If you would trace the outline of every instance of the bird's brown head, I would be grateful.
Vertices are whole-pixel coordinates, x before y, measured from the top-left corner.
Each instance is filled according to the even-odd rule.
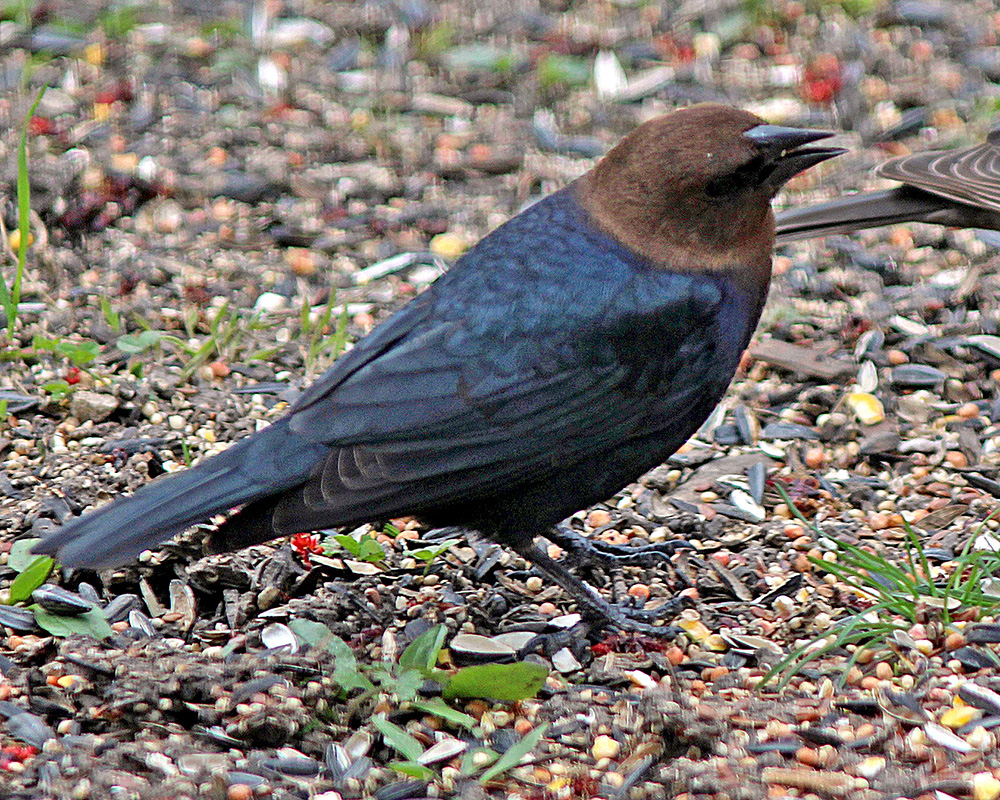
[[[838,148],[808,148],[803,146],[832,134],[770,125],[753,114],[730,107],[704,104],[677,111],[646,122],[626,137],[577,184],[578,197],[594,223],[633,250],[668,268],[678,262],[708,270],[738,271],[769,268],[774,231],[770,201],[784,183],[796,173],[845,151]]]

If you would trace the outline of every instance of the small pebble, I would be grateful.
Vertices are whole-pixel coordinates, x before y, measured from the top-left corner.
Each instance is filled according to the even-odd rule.
[[[957,469],[963,468],[968,466],[968,460],[964,453],[960,451],[949,451],[945,453],[945,459],[949,465]]]
[[[819,469],[823,467],[826,461],[826,454],[822,447],[813,447],[807,449],[803,458],[805,465],[811,469]]]
[[[976,403],[970,402],[964,404],[957,409],[956,414],[963,419],[973,419],[979,417],[980,411],[979,407]]]
[[[601,528],[611,523],[611,515],[607,510],[601,509],[594,509],[587,514],[586,523],[590,528]]]
[[[858,774],[867,779],[871,779],[878,775],[886,766],[886,759],[881,756],[873,756],[865,759],[858,765],[857,770]]]
[[[634,584],[628,588],[628,594],[633,597],[638,598],[644,601],[650,597],[650,590],[648,586],[644,584]]]
[[[246,784],[237,783],[229,786],[227,793],[227,800],[252,800],[254,793],[254,789]]]

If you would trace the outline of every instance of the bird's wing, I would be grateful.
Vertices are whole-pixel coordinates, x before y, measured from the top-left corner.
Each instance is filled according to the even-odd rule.
[[[1000,211],[1000,132],[994,132],[985,143],[969,147],[950,150],[921,152],[888,160],[876,168],[876,174],[885,178],[899,181],[954,201]]]
[[[694,407],[707,413],[725,388],[735,365],[719,361],[737,359],[749,334],[747,322],[726,327],[719,318],[728,298],[724,281],[712,277],[648,272],[631,274],[608,259],[599,298],[588,281],[556,281],[547,285],[548,298],[540,299],[537,287],[513,283],[505,299],[472,291],[460,314],[454,299],[465,291],[453,287],[442,305],[429,298],[421,321],[351,374],[328,380],[326,394],[313,393],[296,407],[289,424],[298,436],[325,440],[332,448],[321,472],[303,488],[299,502],[285,501],[283,527],[322,520],[329,526],[358,515],[373,517],[498,491],[521,484],[634,437],[661,434],[666,450],[677,448],[691,432],[690,425],[670,429]],[[733,311],[740,319],[754,312]]]

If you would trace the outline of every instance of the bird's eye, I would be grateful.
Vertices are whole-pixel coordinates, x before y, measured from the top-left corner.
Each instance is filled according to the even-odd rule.
[[[739,191],[740,185],[738,173],[728,173],[728,174],[715,178],[709,181],[706,186],[706,194],[712,198],[720,198],[734,194]]]
[[[735,195],[745,191],[752,190],[761,185],[766,176],[765,160],[761,157],[756,157],[734,170],[712,179],[707,183],[705,191],[710,198],[718,199]]]

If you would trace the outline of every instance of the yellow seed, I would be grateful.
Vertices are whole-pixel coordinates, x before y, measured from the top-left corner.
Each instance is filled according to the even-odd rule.
[[[861,423],[867,425],[873,425],[882,422],[885,418],[885,412],[882,404],[873,394],[861,392],[854,392],[847,396],[846,403]]]
[[[432,238],[429,244],[429,249],[436,254],[449,259],[455,259],[467,250],[467,244],[462,238],[455,234],[451,233],[443,233],[437,235]]]
[[[932,654],[935,648],[933,642],[928,639],[924,638],[915,640],[916,648],[920,653],[928,656]]]
[[[700,620],[682,619],[677,622],[677,626],[686,632],[691,638],[697,642],[703,642],[711,635],[711,631]]]
[[[960,707],[953,707],[947,710],[941,715],[940,722],[943,726],[953,729],[960,728],[981,715],[981,711],[971,706],[962,706]]]
[[[716,633],[717,634],[711,634],[704,640],[704,646],[710,650],[716,652],[723,652],[728,649],[728,645],[721,635]]]
[[[21,239],[20,229],[16,229],[11,231],[8,238],[12,250],[16,252],[20,249]],[[28,239],[28,247],[30,248],[34,243],[34,236],[29,230]]]
[[[86,62],[94,66],[100,66],[104,61],[104,48],[100,43],[94,42],[85,46],[84,51],[84,57]]]

